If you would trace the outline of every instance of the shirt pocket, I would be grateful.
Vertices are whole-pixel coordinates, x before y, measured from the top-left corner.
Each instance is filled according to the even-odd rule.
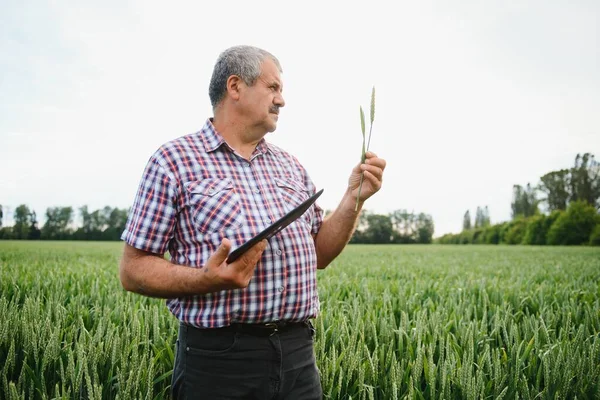
[[[296,207],[309,198],[310,194],[307,188],[300,182],[286,178],[280,178],[278,177],[274,179],[279,197],[282,201],[286,212],[290,212]],[[311,206],[300,219],[307,223],[310,221],[310,216],[313,212],[313,208]]]
[[[194,223],[197,230],[204,234],[233,230],[237,229],[242,225],[243,219],[240,197],[236,192],[231,178],[208,178],[201,181],[193,181],[185,184],[187,199],[187,204]]]

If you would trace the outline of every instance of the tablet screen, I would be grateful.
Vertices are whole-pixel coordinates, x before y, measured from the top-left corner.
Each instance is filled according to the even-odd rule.
[[[227,263],[231,263],[238,259],[243,254],[254,245],[262,240],[267,239],[271,237],[286,227],[291,223],[304,214],[308,209],[323,192],[324,189],[321,189],[312,196],[281,218],[262,231],[254,237],[246,242],[229,254],[227,259]]]

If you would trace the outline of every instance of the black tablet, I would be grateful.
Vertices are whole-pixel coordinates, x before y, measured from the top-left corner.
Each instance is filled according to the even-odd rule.
[[[264,239],[268,239],[286,227],[295,220],[304,214],[322,193],[324,189],[321,189],[294,209],[252,238],[230,253],[226,261],[227,263],[231,263],[238,259],[244,253],[253,246]]]

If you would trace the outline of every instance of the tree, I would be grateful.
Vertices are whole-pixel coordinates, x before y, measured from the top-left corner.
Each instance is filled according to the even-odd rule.
[[[82,221],[82,229],[84,233],[88,233],[91,232],[92,228],[92,223],[90,213],[89,214],[88,209],[87,205],[85,205],[79,208]]]
[[[414,214],[409,212],[403,209],[393,211],[390,215],[390,218],[392,222],[394,230],[400,242],[406,243],[408,238],[414,237],[415,231],[415,225],[414,227],[415,218]]]
[[[594,206],[591,205],[584,201],[574,201],[569,204],[567,211],[560,214],[549,230],[547,240],[550,245],[579,245],[589,243],[590,237],[596,225],[600,224],[600,217]]]
[[[482,211],[480,207],[478,206],[477,205],[476,214],[474,225],[475,230],[476,229],[480,227],[481,227],[482,221]]]
[[[529,221],[523,240],[523,244],[534,245],[547,245],[547,240],[548,232],[550,228],[557,219],[565,211],[561,210],[554,210],[549,215],[539,214],[532,217]]]
[[[524,212],[523,217],[529,217],[535,215],[539,213],[539,207],[538,209],[539,201],[537,197],[537,192],[535,187],[532,187],[530,183],[528,183],[523,193],[522,202],[522,207]]]
[[[523,214],[522,201],[523,194],[523,190],[522,186],[518,185],[513,185],[513,199],[511,204],[512,216],[512,220]]]
[[[467,210],[463,218],[463,231],[472,229],[471,228],[471,221],[470,212],[471,211]]]
[[[569,203],[576,201],[583,201],[600,209],[600,164],[594,159],[594,155],[586,153],[582,155],[577,154],[574,165],[571,169],[564,169],[548,173],[541,177],[541,182],[538,187],[540,191],[546,194],[544,200],[550,212],[556,210],[566,210]]]
[[[41,230],[42,239],[47,240],[51,240],[56,239],[58,235],[57,232],[56,212],[57,208],[47,208],[45,216],[46,220]]]
[[[385,215],[372,214],[367,217],[368,223],[368,227],[365,233],[368,243],[381,243],[383,244],[392,242],[393,235],[394,231],[391,219]]]
[[[482,227],[486,228],[487,227],[491,225],[491,220],[490,218],[488,206],[486,205],[483,211]]]
[[[128,216],[128,211],[125,209],[120,209],[116,208],[112,209],[109,209],[107,220],[108,227],[103,233],[103,240],[119,240],[121,234],[125,228]]]
[[[526,233],[528,225],[528,219],[523,217],[517,217],[517,218],[507,223],[503,228],[501,234],[501,242],[507,244],[520,244],[522,243]]]
[[[569,182],[570,180],[569,171],[565,169],[561,170],[548,173],[541,177],[541,182],[538,187],[540,191],[545,194],[545,198],[541,199],[546,203],[549,212],[557,210],[566,210],[567,205],[570,197],[570,186]]]
[[[434,231],[434,224],[431,216],[423,213],[417,215],[406,210],[398,210],[386,215],[382,215],[370,213],[365,210],[361,213],[356,230],[351,239],[350,243],[369,243],[373,244],[377,243],[381,244],[396,243],[406,244],[413,243],[431,243]]]
[[[590,236],[590,239],[589,244],[593,246],[600,246],[600,223],[598,223],[595,227],[593,231]]]
[[[1,203],[0,205],[0,228],[2,227],[3,213],[3,209]]]
[[[539,213],[538,205],[539,201],[537,197],[536,189],[529,184],[524,188],[519,185],[513,185],[513,200],[511,205],[512,211],[512,219],[516,219],[519,217],[529,217],[538,213]]]
[[[41,232],[37,225],[38,225],[37,216],[35,211],[32,211],[30,215],[30,224],[27,239],[30,240],[39,240],[41,237]]]
[[[71,231],[69,230],[69,226],[72,222],[73,211],[72,207],[51,207],[46,210],[46,221],[42,229],[42,238],[52,240],[61,240],[69,238]]]
[[[421,212],[417,217],[416,226],[416,235],[417,233],[416,242],[418,243],[427,244],[431,243],[434,231],[434,225],[432,217]]]
[[[107,222],[105,213],[101,210],[95,210],[90,214],[92,231],[96,233],[102,232],[106,228]]]
[[[489,244],[499,244],[501,240],[501,235],[504,225],[505,224],[495,224],[497,225],[492,225],[486,228],[483,235],[484,235],[484,243]]]
[[[490,225],[490,221],[488,207],[482,208],[478,206],[476,212],[475,223],[474,228],[484,228]]]
[[[27,205],[23,204],[18,206],[15,210],[14,218],[15,222],[13,228],[13,237],[16,239],[27,239],[29,235],[30,225],[30,221],[31,213]]]
[[[361,213],[358,221],[357,226],[349,242],[353,244],[360,243],[366,243],[365,232],[368,227],[367,215],[370,214],[368,210],[364,209]]]
[[[600,209],[600,167],[599,163],[595,161],[594,156],[586,152],[583,156],[577,155],[575,160],[575,164],[571,171],[570,183],[571,195],[570,201],[583,201]]]

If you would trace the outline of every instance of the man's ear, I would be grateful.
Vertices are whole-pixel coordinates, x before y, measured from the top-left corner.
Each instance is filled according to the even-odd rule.
[[[231,75],[227,80],[226,84],[227,92],[230,97],[235,100],[239,100],[241,87],[244,83],[242,79],[239,76],[235,75]]]

